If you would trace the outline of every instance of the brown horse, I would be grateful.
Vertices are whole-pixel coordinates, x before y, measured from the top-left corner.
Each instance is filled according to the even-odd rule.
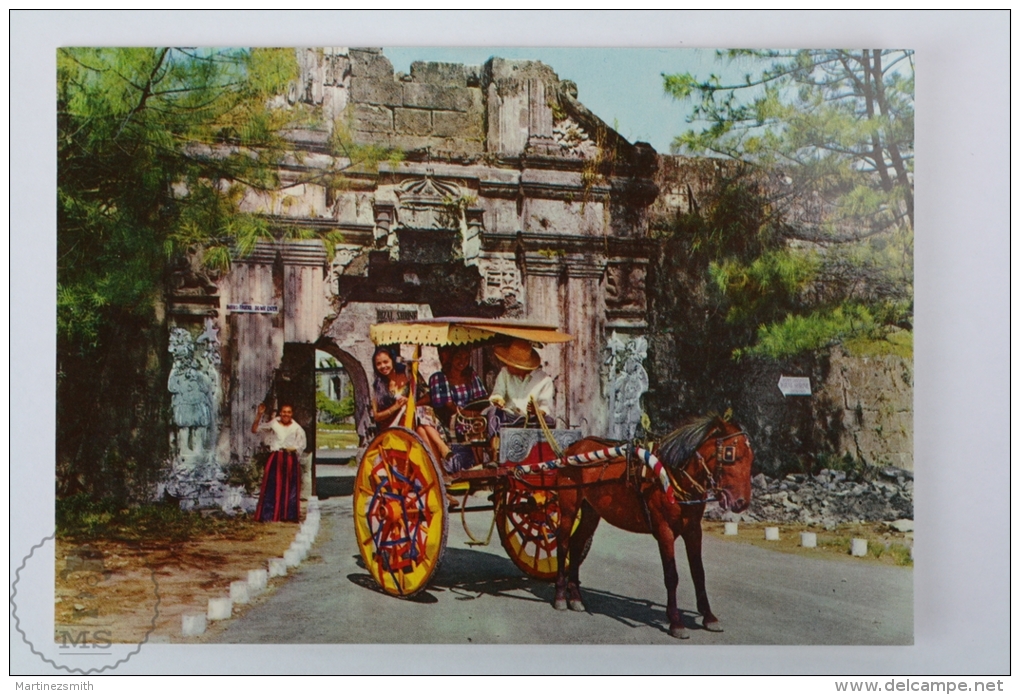
[[[715,498],[724,509],[740,512],[749,507],[751,492],[751,468],[753,457],[748,437],[739,426],[715,415],[690,420],[664,439],[655,452],[668,471],[674,495],[667,494],[658,478],[633,456],[579,466],[571,465],[559,469],[557,482],[560,510],[557,553],[558,573],[554,606],[559,610],[585,610],[579,590],[579,568],[600,519],[627,531],[652,534],[658,543],[667,593],[667,612],[672,636],[682,639],[690,637],[683,625],[676,597],[678,578],[674,553],[675,540],[678,535],[684,539],[688,561],[696,593],[697,609],[702,616],[704,629],[721,632],[718,618],[711,611],[705,587],[705,576],[702,558],[702,518],[707,502]],[[570,446],[563,455],[584,454],[620,444],[594,438],[586,438]],[[579,509],[582,517],[571,535]]]

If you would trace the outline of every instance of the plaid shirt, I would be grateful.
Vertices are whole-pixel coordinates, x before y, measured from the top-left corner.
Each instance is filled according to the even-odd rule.
[[[488,394],[481,380],[477,374],[473,374],[468,383],[460,385],[451,384],[443,372],[437,372],[429,379],[429,387],[431,399],[431,405],[436,409],[452,403],[462,407],[471,402],[487,398]]]

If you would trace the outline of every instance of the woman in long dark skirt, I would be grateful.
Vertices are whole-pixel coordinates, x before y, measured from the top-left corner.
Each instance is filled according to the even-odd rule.
[[[255,516],[255,521],[298,521],[301,473],[300,456],[306,447],[307,441],[304,429],[293,420],[293,408],[289,405],[281,405],[278,417],[272,418],[267,422],[262,422],[266,409],[265,404],[259,404],[257,418],[252,426],[252,433],[265,432],[270,454],[266,464]]]

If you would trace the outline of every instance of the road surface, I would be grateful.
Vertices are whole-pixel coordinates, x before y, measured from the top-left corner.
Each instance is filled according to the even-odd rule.
[[[661,566],[652,536],[630,534],[601,523],[580,577],[587,612],[557,612],[551,607],[554,586],[525,577],[506,556],[495,533],[489,547],[468,547],[459,514],[452,517],[446,555],[430,587],[412,600],[400,600],[381,593],[361,565],[355,541],[350,496],[322,502],[322,528],[310,556],[273,595],[210,636],[209,641],[226,643],[679,644],[668,634]],[[716,634],[701,629],[681,540],[676,549],[680,583],[678,598],[691,638],[685,644],[911,644],[913,640],[913,569],[788,554],[707,536],[704,549],[709,599],[725,630]],[[484,536],[492,514],[485,512],[466,515],[474,536]]]

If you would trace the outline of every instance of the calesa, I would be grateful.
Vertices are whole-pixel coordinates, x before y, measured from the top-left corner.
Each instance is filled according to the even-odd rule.
[[[415,397],[421,346],[491,348],[508,367],[533,368],[526,355],[511,356],[522,341],[542,345],[568,342],[574,338],[549,325],[503,320],[443,318],[377,324],[371,328],[372,341],[381,346],[411,345],[415,353],[409,364],[410,393],[397,424],[377,433],[359,463],[354,492],[355,528],[361,555],[372,577],[387,594],[406,598],[426,589],[445,551],[451,503],[463,494],[462,512],[469,496],[476,491],[491,491],[492,506],[471,506],[469,511],[492,510],[501,543],[516,566],[535,579],[556,582],[555,608],[584,610],[578,573],[600,519],[628,531],[653,534],[658,543],[664,571],[670,635],[687,638],[676,600],[678,579],[674,556],[675,538],[683,537],[704,628],[719,631],[719,621],[708,604],[701,550],[704,506],[713,501],[737,513],[750,505],[752,452],[749,438],[739,425],[716,415],[690,419],[656,445],[646,447],[582,436],[578,429],[556,429],[533,402],[519,421],[494,430],[492,409],[501,399],[492,399],[457,407],[446,431],[450,452],[439,455],[434,444],[422,436]],[[466,456],[470,465],[449,466],[450,456],[462,462]]]

